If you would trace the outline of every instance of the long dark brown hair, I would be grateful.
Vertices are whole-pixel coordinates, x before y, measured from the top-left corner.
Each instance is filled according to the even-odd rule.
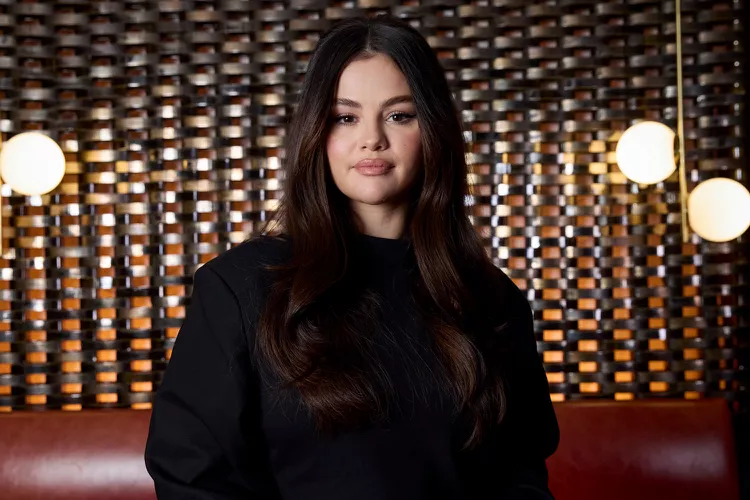
[[[325,149],[339,76],[350,62],[378,54],[388,56],[404,74],[412,94],[421,133],[422,149],[422,171],[411,191],[406,230],[411,241],[418,271],[412,284],[418,308],[434,337],[434,348],[445,369],[446,383],[458,409],[473,425],[463,448],[474,448],[492,423],[499,423],[505,412],[505,397],[501,374],[485,358],[492,345],[487,307],[481,304],[481,283],[493,267],[468,216],[465,200],[469,190],[461,121],[441,64],[427,42],[417,30],[393,17],[353,18],[336,24],[323,35],[309,61],[296,109],[287,132],[284,189],[278,212],[263,233],[272,225],[292,242],[291,258],[283,264],[269,267],[275,278],[257,325],[256,345],[261,363],[276,374],[285,387],[296,388],[320,431],[331,431],[383,416],[384,371],[368,363],[367,346],[358,332],[378,306],[377,299],[365,289],[354,295],[350,247],[356,228],[347,198],[334,186]]]

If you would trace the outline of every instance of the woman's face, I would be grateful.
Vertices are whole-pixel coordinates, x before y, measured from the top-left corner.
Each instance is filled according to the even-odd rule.
[[[421,142],[419,125],[407,80],[391,59],[379,54],[372,57],[351,62],[340,75],[333,111],[333,122],[327,140],[327,155],[333,179],[339,190],[350,199],[354,209],[362,205],[385,205],[392,209],[408,203],[407,194],[421,167]]]

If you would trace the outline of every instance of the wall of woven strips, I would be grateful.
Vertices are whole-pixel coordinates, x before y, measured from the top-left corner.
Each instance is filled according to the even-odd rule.
[[[43,130],[60,142],[68,161],[64,182],[49,196],[23,197],[2,188],[4,254],[0,262],[0,409],[108,407],[148,408],[184,316],[194,272],[201,264],[258,231],[277,205],[284,130],[308,57],[320,32],[333,20],[364,13],[389,12],[410,20],[438,51],[463,110],[474,186],[473,217],[497,263],[527,292],[536,314],[537,333],[554,399],[723,396],[748,410],[746,383],[738,366],[747,363],[750,298],[749,235],[727,244],[708,244],[693,235],[688,244],[681,244],[677,175],[651,188],[627,182],[613,160],[617,135],[636,120],[651,118],[675,126],[676,108],[674,2],[651,0],[491,0],[468,5],[462,0],[326,2],[318,1],[197,1],[0,0],[0,128],[4,140],[23,130]],[[716,175],[747,182],[742,107],[745,98],[741,3],[728,0],[692,0],[683,4],[687,154],[689,186]]]

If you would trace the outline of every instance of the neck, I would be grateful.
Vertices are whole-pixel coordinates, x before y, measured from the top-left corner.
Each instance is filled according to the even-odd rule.
[[[390,239],[399,239],[403,237],[406,227],[407,212],[408,208],[405,204],[396,206],[380,205],[369,205],[352,201],[351,207],[357,229],[360,233],[371,236]]]

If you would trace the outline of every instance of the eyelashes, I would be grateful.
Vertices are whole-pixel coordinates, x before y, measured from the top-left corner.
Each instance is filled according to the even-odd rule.
[[[407,124],[416,118],[416,114],[410,113],[395,112],[389,115],[387,119],[395,117],[400,118],[397,120],[393,123],[402,124]],[[346,126],[355,124],[353,121],[344,121],[348,119],[353,120],[357,118],[353,115],[349,114],[341,114],[333,117],[333,123],[339,125],[344,125]]]

